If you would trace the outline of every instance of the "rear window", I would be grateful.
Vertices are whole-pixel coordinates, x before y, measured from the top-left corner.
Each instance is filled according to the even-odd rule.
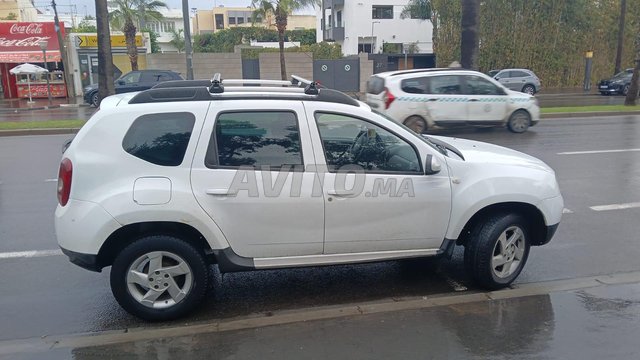
[[[170,113],[149,114],[141,116],[135,120],[127,132],[122,143],[123,149],[128,153],[143,160],[157,165],[168,166],[177,166],[182,163],[191,135],[195,121],[195,117],[192,113],[182,112]]]
[[[384,79],[377,76],[372,76],[367,82],[367,93],[373,94],[377,95],[384,91],[385,82]]]

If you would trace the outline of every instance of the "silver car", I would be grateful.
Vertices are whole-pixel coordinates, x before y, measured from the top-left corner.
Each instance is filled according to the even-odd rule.
[[[541,87],[540,79],[537,77],[533,71],[526,69],[502,69],[493,77],[503,85],[511,90],[518,91],[532,95],[540,91]]]

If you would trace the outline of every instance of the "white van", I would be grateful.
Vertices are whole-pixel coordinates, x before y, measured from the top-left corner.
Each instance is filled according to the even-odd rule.
[[[507,126],[512,132],[522,133],[539,121],[540,113],[537,99],[531,95],[509,90],[497,81],[479,72],[467,70],[446,68],[448,69],[426,69],[385,72],[374,75],[368,80],[366,102],[376,111],[382,113],[420,133],[432,127],[443,127],[459,125],[492,126]]]

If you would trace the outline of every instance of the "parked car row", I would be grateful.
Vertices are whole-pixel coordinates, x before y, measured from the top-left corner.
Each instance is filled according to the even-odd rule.
[[[137,70],[124,74],[114,82],[115,90],[116,94],[134,92],[150,89],[151,88],[160,82],[176,80],[184,80],[179,74],[169,70]],[[84,88],[84,101],[89,104],[98,107],[101,100],[99,97],[97,84],[93,84]]]

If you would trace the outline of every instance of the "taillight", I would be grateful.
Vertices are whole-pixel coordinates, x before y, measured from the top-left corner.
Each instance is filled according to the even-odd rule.
[[[73,170],[72,163],[68,158],[64,158],[60,164],[58,180],[57,192],[59,204],[62,206],[66,205],[69,199],[71,187],[72,175]]]
[[[388,109],[393,101],[396,99],[394,95],[390,92],[388,88],[385,87],[384,101],[385,103],[385,109]]]

